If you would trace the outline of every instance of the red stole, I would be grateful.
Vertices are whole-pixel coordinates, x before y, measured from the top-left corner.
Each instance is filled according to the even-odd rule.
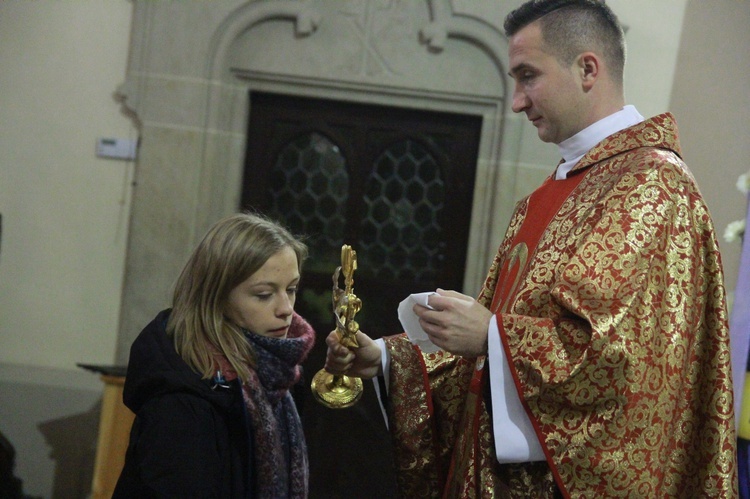
[[[567,179],[556,180],[551,176],[535,191],[531,195],[528,201],[528,210],[523,222],[511,245],[508,253],[499,272],[498,283],[493,299],[491,309],[495,313],[508,311],[519,282],[526,270],[530,255],[534,252],[541,237],[554,216],[571,193],[580,184],[588,169]]]
[[[491,308],[494,314],[507,312],[513,302],[518,285],[525,274],[530,257],[549,224],[562,205],[586,175],[589,168],[564,180],[555,180],[553,174],[528,198],[526,215],[518,232],[512,242],[500,269]],[[462,425],[464,429],[460,434],[453,454],[443,498],[461,497],[482,497],[487,495],[487,485],[483,486],[481,478],[480,417],[483,413],[483,394],[487,381],[486,356],[479,356],[477,360],[467,396]],[[491,462],[495,462],[494,447],[491,451]],[[506,358],[510,359],[507,347],[503,341],[506,352]],[[490,427],[486,429],[491,431],[492,422],[488,420]],[[497,327],[502,328],[500,320]]]

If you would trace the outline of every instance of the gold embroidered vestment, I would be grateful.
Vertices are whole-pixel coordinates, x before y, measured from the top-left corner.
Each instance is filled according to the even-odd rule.
[[[481,378],[481,363],[442,352],[424,355],[402,335],[385,338],[391,357],[389,416],[395,446],[400,492],[405,497],[553,497],[555,484],[565,497],[737,497],[736,450],[726,303],[720,257],[712,221],[695,181],[681,160],[676,125],[671,115],[663,114],[610,136],[586,154],[569,175],[576,183],[547,216],[538,216],[547,198],[533,195],[519,202],[478,299],[496,314],[502,342],[518,392],[547,457],[547,462],[498,465],[493,438],[502,446],[502,435],[493,435],[481,391],[471,385]]]

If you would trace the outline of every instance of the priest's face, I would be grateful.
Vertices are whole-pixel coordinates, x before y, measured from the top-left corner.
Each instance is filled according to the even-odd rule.
[[[515,81],[512,104],[513,111],[517,113],[523,112],[537,129],[540,139],[545,142],[559,143],[586,127],[583,125],[586,107],[577,61],[568,66],[560,62],[545,45],[543,39],[539,23],[535,22],[523,28],[511,37],[509,49],[510,75]]]
[[[291,247],[285,247],[270,257],[262,267],[230,292],[225,314],[232,323],[259,335],[281,338],[286,338],[292,318],[298,285],[300,277],[296,254]]]

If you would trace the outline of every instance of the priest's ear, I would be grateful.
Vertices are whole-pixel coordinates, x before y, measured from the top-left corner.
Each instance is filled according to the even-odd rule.
[[[584,90],[587,91],[591,89],[602,74],[602,60],[595,52],[583,52],[578,57],[575,64]]]

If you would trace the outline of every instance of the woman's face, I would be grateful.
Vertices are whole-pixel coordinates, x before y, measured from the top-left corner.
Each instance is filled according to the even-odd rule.
[[[286,338],[291,321],[300,276],[296,254],[292,248],[287,247],[280,250],[269,258],[261,268],[244,281],[231,290],[228,299],[226,315],[232,323],[259,335],[281,338]]]

